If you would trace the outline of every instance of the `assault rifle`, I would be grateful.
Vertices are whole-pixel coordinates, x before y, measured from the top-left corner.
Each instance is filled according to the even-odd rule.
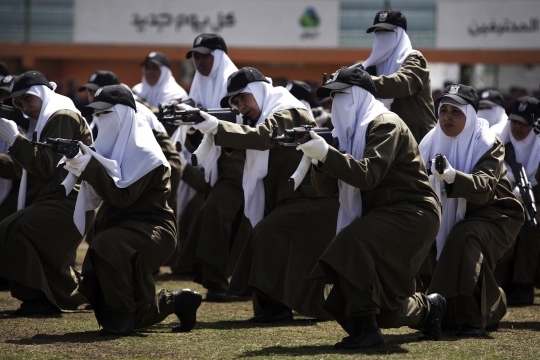
[[[24,118],[22,112],[18,109],[3,103],[4,102],[0,102],[0,118],[3,118],[14,121],[17,125],[22,127],[23,128],[28,129],[28,125],[29,123],[28,119]]]
[[[223,108],[207,109],[203,107],[200,107],[196,109],[182,110],[178,110],[174,104],[170,103],[168,104],[160,104],[158,108],[159,109],[158,118],[159,121],[168,126],[173,126],[192,125],[200,123],[206,120],[200,115],[200,111],[203,111],[215,117],[220,120],[236,123],[236,117],[239,113],[235,109],[229,108]]]
[[[79,141],[77,140],[66,139],[56,138],[45,138],[45,142],[38,142],[36,138],[37,134],[34,130],[32,137],[31,144],[36,147],[41,149],[43,148],[47,148],[51,149],[55,152],[60,154],[68,158],[74,158],[79,152]]]
[[[284,130],[283,135],[279,136],[277,134],[277,126],[273,126],[273,131],[271,139],[271,143],[277,146],[282,147],[295,147],[301,144],[303,144],[311,140],[310,131],[313,131],[320,136],[329,144],[333,143],[333,138],[331,130],[325,127],[321,128],[314,127],[310,125],[301,125],[303,126]]]
[[[510,141],[509,143],[505,145],[505,161],[511,169],[514,175],[516,183],[522,197],[526,218],[526,220],[530,227],[538,230],[538,225],[536,219],[536,215],[537,211],[534,194],[532,190],[532,186],[527,176],[525,169],[521,163],[517,162],[513,145]]]

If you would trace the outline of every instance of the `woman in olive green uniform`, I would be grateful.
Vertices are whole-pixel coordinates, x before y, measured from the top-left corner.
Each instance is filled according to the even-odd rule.
[[[307,176],[295,191],[294,184],[289,180],[300,163],[302,154],[291,148],[279,148],[270,142],[274,126],[280,134],[286,129],[306,125],[315,125],[307,109],[284,88],[271,86],[266,78],[255,68],[244,68],[229,76],[226,97],[221,101],[222,106],[236,106],[250,125],[240,125],[218,120],[204,113],[207,120],[195,126],[205,134],[214,134],[216,145],[221,146],[231,155],[245,160],[243,183],[245,203],[244,212],[253,227],[235,268],[228,290],[230,295],[245,296],[254,292],[254,322],[273,322],[292,318],[291,309],[305,315],[323,318],[330,318],[322,309],[324,286],[311,281],[306,278],[314,264],[331,239],[336,220],[338,204],[335,198],[320,198]]]
[[[443,323],[444,327],[457,329],[456,336],[480,336],[485,328],[495,329],[506,312],[506,301],[504,292],[498,287],[493,275],[493,271],[498,260],[512,245],[524,220],[523,209],[513,194],[506,173],[504,162],[504,146],[490,129],[487,121],[476,116],[479,100],[474,90],[467,85],[453,84],[445,89],[438,103],[439,123],[421,142],[420,147],[424,163],[431,167],[433,187],[439,190],[442,207],[441,227],[436,237],[437,261],[429,291],[439,293],[447,299],[448,306]],[[443,173],[436,169],[434,159],[438,153],[445,157]]]
[[[76,256],[76,251],[83,237],[73,222],[72,218],[79,184],[66,197],[66,189],[61,184],[68,173],[57,165],[62,156],[47,148],[38,149],[32,145],[29,139],[34,130],[39,141],[49,137],[54,138],[74,139],[91,146],[92,138],[88,126],[70,99],[55,93],[53,83],[49,83],[43,75],[35,71],[30,71],[22,75],[14,82],[10,97],[30,120],[30,130],[26,136],[18,132],[16,124],[8,120],[0,120],[0,136],[10,144],[9,154],[15,170],[21,178],[18,203],[18,211],[0,223],[0,276],[8,279],[12,296],[24,302],[15,313],[19,315],[44,314],[57,312],[61,309],[75,309],[87,300],[77,290],[79,283],[79,275],[71,268]],[[91,213],[88,221],[94,220]]]
[[[378,327],[425,326],[421,338],[438,340],[440,336],[440,317],[444,311],[444,299],[438,295],[427,297],[421,293],[415,293],[415,276],[428,252],[439,226],[440,207],[431,187],[415,139],[403,121],[374,98],[375,88],[370,76],[357,65],[337,72],[316,92],[319,97],[333,96],[333,133],[337,142],[336,147],[330,146],[312,131],[312,140],[298,147],[309,157],[319,161],[312,174],[313,182],[319,192],[329,196],[339,191],[340,208],[338,218],[337,234],[319,260],[309,277],[333,285],[324,306],[350,335],[334,346],[338,349],[354,350],[380,345],[385,341]]]
[[[74,215],[75,223],[82,233],[88,224],[85,220],[84,211],[100,207],[92,232],[93,239],[83,264],[83,279],[79,291],[87,297],[93,307],[97,320],[103,326],[100,335],[128,335],[134,329],[146,327],[159,322],[172,313],[177,314],[182,323],[178,331],[190,331],[195,324],[195,313],[201,301],[201,295],[186,289],[175,293],[162,289],[156,294],[152,273],[165,263],[174,251],[176,231],[175,218],[167,202],[170,189],[170,167],[148,124],[136,110],[135,102],[130,91],[121,85],[113,85],[98,89],[93,103],[87,106],[98,112],[100,120],[100,134],[95,143],[95,151],[85,146],[81,146],[81,153],[73,159],[65,159],[65,167],[74,175],[83,180]]]

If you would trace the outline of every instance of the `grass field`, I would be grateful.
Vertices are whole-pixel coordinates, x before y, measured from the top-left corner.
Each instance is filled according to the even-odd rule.
[[[295,315],[294,321],[272,325],[258,325],[247,321],[252,315],[251,302],[238,302],[222,304],[203,302],[198,313],[198,323],[191,333],[171,333],[171,327],[179,322],[174,315],[169,316],[164,322],[127,337],[100,337],[97,332],[98,326],[92,311],[83,311],[64,313],[56,317],[17,318],[0,317],[0,359],[90,359],[94,358],[115,359],[121,358],[156,359],[296,359],[304,358],[327,359],[365,358],[406,359],[540,359],[540,305],[521,308],[511,308],[501,324],[500,330],[479,339],[458,339],[450,331],[444,332],[440,342],[420,342],[416,340],[417,331],[407,328],[383,330],[386,341],[386,349],[350,353],[333,349],[333,345],[345,335],[339,325],[332,321],[321,322]],[[157,286],[174,290],[187,287],[202,291],[199,285],[186,281],[176,281],[165,273],[159,276]],[[11,298],[8,292],[0,292],[0,313],[18,308],[19,302]],[[540,292],[537,292],[536,304],[540,304]]]

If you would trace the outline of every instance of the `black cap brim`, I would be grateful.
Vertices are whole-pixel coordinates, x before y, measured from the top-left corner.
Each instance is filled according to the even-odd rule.
[[[241,93],[246,89],[244,88],[241,89],[236,91],[235,91],[227,93],[221,100],[220,102],[220,106],[223,108],[230,108],[229,99]]]
[[[528,123],[526,119],[516,114],[512,113],[508,116],[508,120],[513,120],[518,121],[525,124],[525,125],[532,125]]]
[[[500,105],[493,102],[489,100],[480,100],[479,105],[479,107],[486,106],[491,107],[500,106]]]
[[[108,109],[114,106],[115,105],[110,103],[99,101],[98,102],[94,102],[88,105],[85,106],[88,108],[92,108],[98,110],[103,110]]]
[[[459,104],[464,105],[470,105],[466,100],[456,95],[452,94],[446,94],[442,96],[435,101],[435,108],[438,109],[440,102],[445,98],[449,98],[455,101]]]
[[[10,94],[7,98],[15,98],[27,92],[30,88],[30,87],[28,88],[19,90],[15,92]]]
[[[140,66],[144,66],[146,63],[151,62],[152,62],[157,65],[160,66],[165,65],[163,64],[159,61],[155,59],[145,59],[140,65]]]
[[[330,97],[330,95],[332,91],[345,89],[351,86],[352,85],[336,81],[326,85],[324,85],[318,88],[316,92],[316,96],[319,98],[325,98]]]
[[[87,90],[87,88],[96,91],[100,88],[100,86],[96,84],[92,83],[87,83],[79,88],[78,91],[81,92],[85,90]]]
[[[188,52],[186,55],[186,59],[190,59],[192,56],[194,51],[202,54],[209,54],[214,50],[206,47],[197,47],[189,51]]]
[[[373,27],[368,28],[367,33],[370,33],[377,29],[379,29],[394,30],[398,28],[398,26],[387,23],[378,23],[378,24],[371,26]]]

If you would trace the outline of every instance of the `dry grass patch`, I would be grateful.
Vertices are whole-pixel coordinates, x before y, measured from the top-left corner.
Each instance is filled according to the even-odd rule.
[[[162,323],[135,333],[128,337],[100,337],[97,332],[98,326],[91,310],[66,313],[56,317],[16,318],[0,317],[0,359],[7,359],[164,359],[327,359],[346,359],[350,358],[383,359],[538,359],[540,355],[540,309],[539,305],[510,309],[501,325],[501,329],[480,339],[458,339],[450,332],[444,332],[440,342],[420,342],[416,340],[417,331],[407,328],[382,330],[386,340],[386,349],[351,353],[333,350],[333,345],[346,335],[334,321],[321,322],[295,315],[295,321],[273,325],[259,325],[247,321],[252,315],[251,302],[238,302],[223,304],[203,302],[199,311],[198,323],[191,333],[171,333],[171,327],[179,322],[173,314]],[[191,282],[174,280],[169,274],[159,276],[158,286],[173,290],[189,287],[201,291],[202,287]],[[0,292],[0,313],[17,308],[20,302],[11,298],[8,292]],[[84,246],[80,251],[79,264],[85,251]],[[539,291],[535,303],[540,304]]]

